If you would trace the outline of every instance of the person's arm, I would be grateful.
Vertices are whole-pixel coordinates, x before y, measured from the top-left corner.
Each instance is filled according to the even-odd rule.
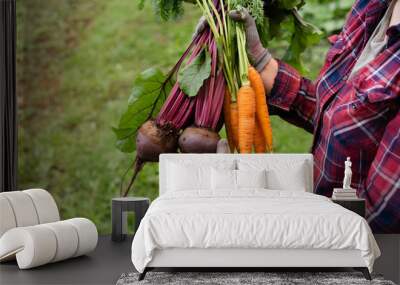
[[[313,131],[313,119],[316,107],[316,102],[315,85],[309,80],[301,76],[294,68],[283,62],[272,58],[268,50],[262,46],[257,30],[255,21],[245,8],[240,10],[234,10],[229,12],[229,16],[234,20],[243,22],[246,30],[246,46],[249,59],[252,64],[262,76],[267,95],[267,101],[271,108],[271,114],[276,114],[289,122],[305,129],[311,132]]]
[[[315,84],[307,78],[301,76],[297,70],[280,60],[272,60],[261,73],[267,93],[267,99],[271,114],[279,115],[283,119],[312,133],[314,129],[313,121],[316,107],[316,99]]]
[[[367,218],[370,225],[375,233],[399,233],[400,225],[400,127],[400,110],[395,117],[387,125],[383,136],[365,182],[365,195],[367,206]]]

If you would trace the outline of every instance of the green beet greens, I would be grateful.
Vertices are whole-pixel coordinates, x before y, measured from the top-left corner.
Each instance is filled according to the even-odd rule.
[[[285,55],[283,59],[303,73],[307,72],[301,59],[302,53],[308,48],[318,43],[322,34],[320,30],[311,24],[304,21],[298,12],[308,1],[302,0],[285,0],[265,1],[269,4],[264,4],[263,0],[232,0],[228,1],[224,0],[224,4],[228,7],[233,8],[240,6],[245,7],[255,19],[261,40],[266,47],[274,37],[287,43],[287,47]],[[183,2],[188,2],[193,3],[200,2],[204,8],[203,0],[199,1],[195,0],[151,0],[155,12],[161,19],[166,20],[177,18],[184,13]],[[139,0],[142,7],[144,4],[145,0]],[[217,18],[216,23],[219,28],[218,20]],[[229,29],[229,23],[226,27],[222,27]],[[215,36],[215,30],[213,32]]]

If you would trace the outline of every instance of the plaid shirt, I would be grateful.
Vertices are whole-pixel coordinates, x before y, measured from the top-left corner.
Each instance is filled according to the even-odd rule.
[[[315,83],[301,76],[295,69],[280,61],[278,73],[268,101],[273,111],[284,119],[313,133],[314,139],[311,151],[314,155],[314,187],[316,193],[330,197],[334,187],[342,187],[344,173],[344,162],[349,155],[353,163],[352,187],[357,189],[358,195],[366,199],[367,219],[375,233],[400,233],[400,25],[390,27],[387,32],[388,38],[388,45],[375,59],[360,70],[350,80],[348,77],[363,48],[388,7],[389,1],[377,0],[359,0],[354,5],[340,34],[330,37],[332,46],[327,55],[325,63]]]

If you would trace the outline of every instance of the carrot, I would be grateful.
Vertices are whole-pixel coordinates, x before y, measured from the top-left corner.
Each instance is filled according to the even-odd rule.
[[[262,129],[258,120],[256,119],[255,125],[254,138],[254,151],[257,153],[265,153],[266,151],[266,144],[265,139],[263,134]]]
[[[235,149],[235,145],[233,135],[231,123],[231,97],[228,89],[226,89],[224,96],[223,110],[224,114],[225,130],[226,130],[227,138],[231,154],[232,153],[233,153]]]
[[[255,107],[256,109],[255,93],[253,89],[250,85],[243,85],[239,90],[237,95],[239,124],[239,134],[238,138],[239,148],[240,153],[251,153],[252,151],[253,140],[255,124]]]
[[[238,128],[239,130],[238,124],[239,126],[238,119],[238,106],[236,102],[232,102],[230,105],[230,119],[234,146],[239,152],[238,136],[239,132]]]
[[[266,97],[264,85],[262,79],[260,75],[254,67],[249,66],[248,71],[248,77],[251,85],[254,90],[255,94],[256,106],[256,115],[262,129],[263,134],[267,145],[268,151],[272,152],[273,148],[272,130],[270,120],[268,109],[268,106],[266,101]]]

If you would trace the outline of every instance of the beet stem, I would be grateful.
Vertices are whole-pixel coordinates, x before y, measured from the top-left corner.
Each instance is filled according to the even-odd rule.
[[[129,184],[125,191],[123,195],[123,197],[127,197],[128,194],[138,174],[142,169],[145,163],[145,162],[140,159],[141,158],[136,157],[135,162],[134,172]]]

